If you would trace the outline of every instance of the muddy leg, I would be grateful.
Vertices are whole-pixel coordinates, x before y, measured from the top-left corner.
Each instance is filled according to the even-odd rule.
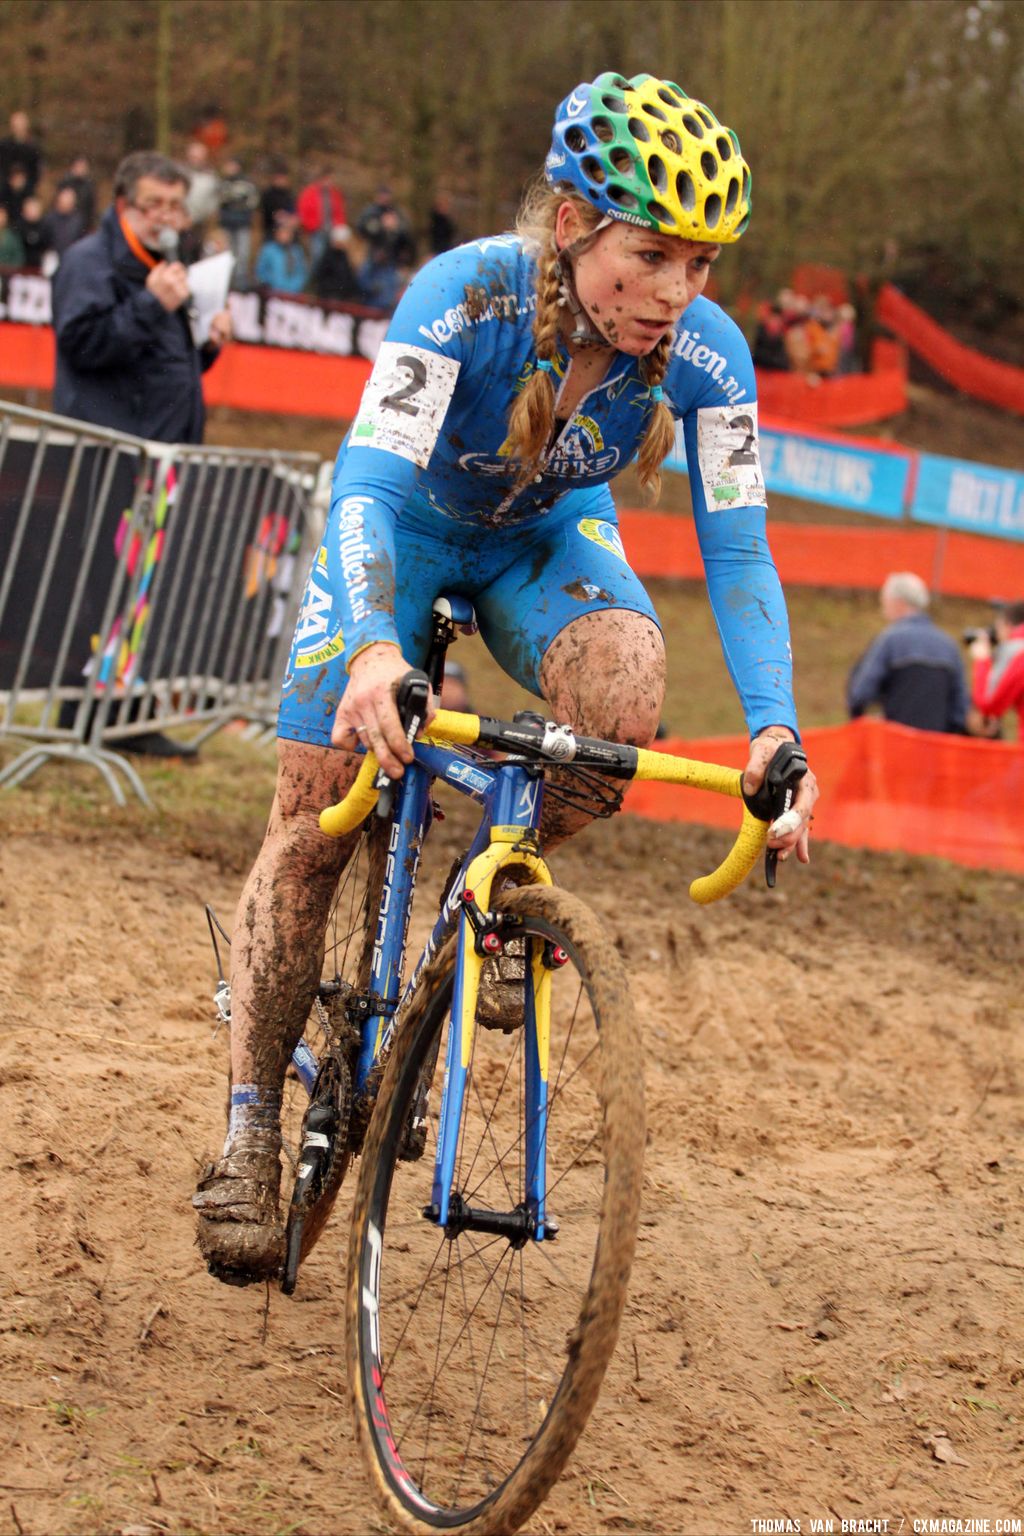
[[[321,835],[317,823],[319,810],[340,798],[355,776],[355,760],[347,754],[281,741],[277,788],[264,842],[241,896],[231,948],[232,1080],[228,1135],[221,1158],[203,1170],[192,1202],[198,1214],[197,1242],[212,1275],[231,1284],[246,1284],[278,1275],[284,1259],[285,1229],[279,1213],[281,1092],[288,1060],[308,1016],[321,968],[324,929],[335,884],[356,839],[334,840]]]
[[[341,798],[355,777],[358,760],[350,754],[281,740],[276,791],[264,842],[243,890],[236,915],[231,952],[231,1056],[233,1081],[280,1089],[289,1059],[306,1022],[320,975],[324,931],[335,886],[359,835],[340,840],[325,837],[318,828],[319,810]]]
[[[580,616],[559,633],[544,656],[540,673],[542,690],[556,720],[570,724],[580,734],[646,747],[653,739],[661,716],[665,685],[665,646],[659,629],[649,618],[629,610],[611,609]],[[603,796],[594,798],[592,807],[565,806],[549,794],[544,806],[543,827],[545,846],[551,848],[588,824],[599,812],[610,792],[616,792],[616,780],[602,780]]]

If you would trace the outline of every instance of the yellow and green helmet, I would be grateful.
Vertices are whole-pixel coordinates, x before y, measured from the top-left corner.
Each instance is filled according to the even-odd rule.
[[[545,163],[545,176],[555,190],[580,193],[606,216],[690,240],[727,244],[739,239],[749,223],[751,177],[735,132],[721,124],[706,105],[692,98],[676,84],[643,73],[630,80],[609,71],[576,87],[557,109],[551,149]]]

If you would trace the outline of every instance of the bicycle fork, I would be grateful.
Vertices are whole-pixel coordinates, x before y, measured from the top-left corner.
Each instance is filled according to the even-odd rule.
[[[493,883],[500,871],[516,866],[526,869],[530,883],[552,885],[552,878],[536,842],[543,785],[535,772],[525,768],[504,773],[495,806],[489,845],[470,862],[461,896],[455,975],[431,1200],[423,1215],[454,1237],[466,1229],[506,1237],[516,1248],[531,1239],[539,1241],[556,1236],[557,1227],[546,1220],[546,1142],[550,1023],[551,967],[545,946],[526,941],[527,970],[524,979],[525,1124],[523,1128],[525,1159],[524,1199],[512,1210],[496,1211],[469,1206],[453,1185],[475,1029],[480,979],[485,960],[502,952],[504,921],[489,910]]]

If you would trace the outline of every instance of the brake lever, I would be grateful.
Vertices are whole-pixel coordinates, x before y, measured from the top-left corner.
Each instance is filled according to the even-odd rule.
[[[800,781],[808,771],[806,752],[795,741],[781,741],[768,766],[763,782],[752,796],[743,791],[743,798],[749,810],[761,820],[772,823],[791,808]],[[776,881],[778,849],[765,848],[765,876],[767,888],[774,888]]]
[[[430,694],[430,683],[426,673],[414,668],[404,675],[396,689],[395,702],[407,741],[413,742],[422,729],[427,716]],[[395,790],[395,782],[380,767],[373,785],[379,793],[375,813],[384,820],[392,814]]]

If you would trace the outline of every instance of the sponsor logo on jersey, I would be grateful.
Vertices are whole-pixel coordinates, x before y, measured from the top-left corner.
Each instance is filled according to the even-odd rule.
[[[678,334],[674,347],[674,355],[685,360],[692,366],[709,374],[718,382],[720,387],[731,403],[737,403],[745,398],[746,390],[732,375],[726,375],[727,360],[724,356],[700,341],[700,332],[684,330]]]
[[[296,626],[294,660],[295,668],[307,668],[324,664],[343,651],[344,642],[340,624],[332,623],[333,597],[327,582],[327,550],[321,545],[308,577]]]
[[[492,321],[511,321],[533,312],[536,307],[536,294],[522,296],[513,292],[474,290],[474,298],[469,302],[464,301],[446,310],[444,315],[418,327],[419,334],[441,347],[463,330]],[[486,306],[479,302],[475,296],[477,292],[486,297]]]
[[[577,525],[582,535],[622,560],[626,561],[626,556],[619,532],[615,525],[607,520],[594,518],[582,518]]]

